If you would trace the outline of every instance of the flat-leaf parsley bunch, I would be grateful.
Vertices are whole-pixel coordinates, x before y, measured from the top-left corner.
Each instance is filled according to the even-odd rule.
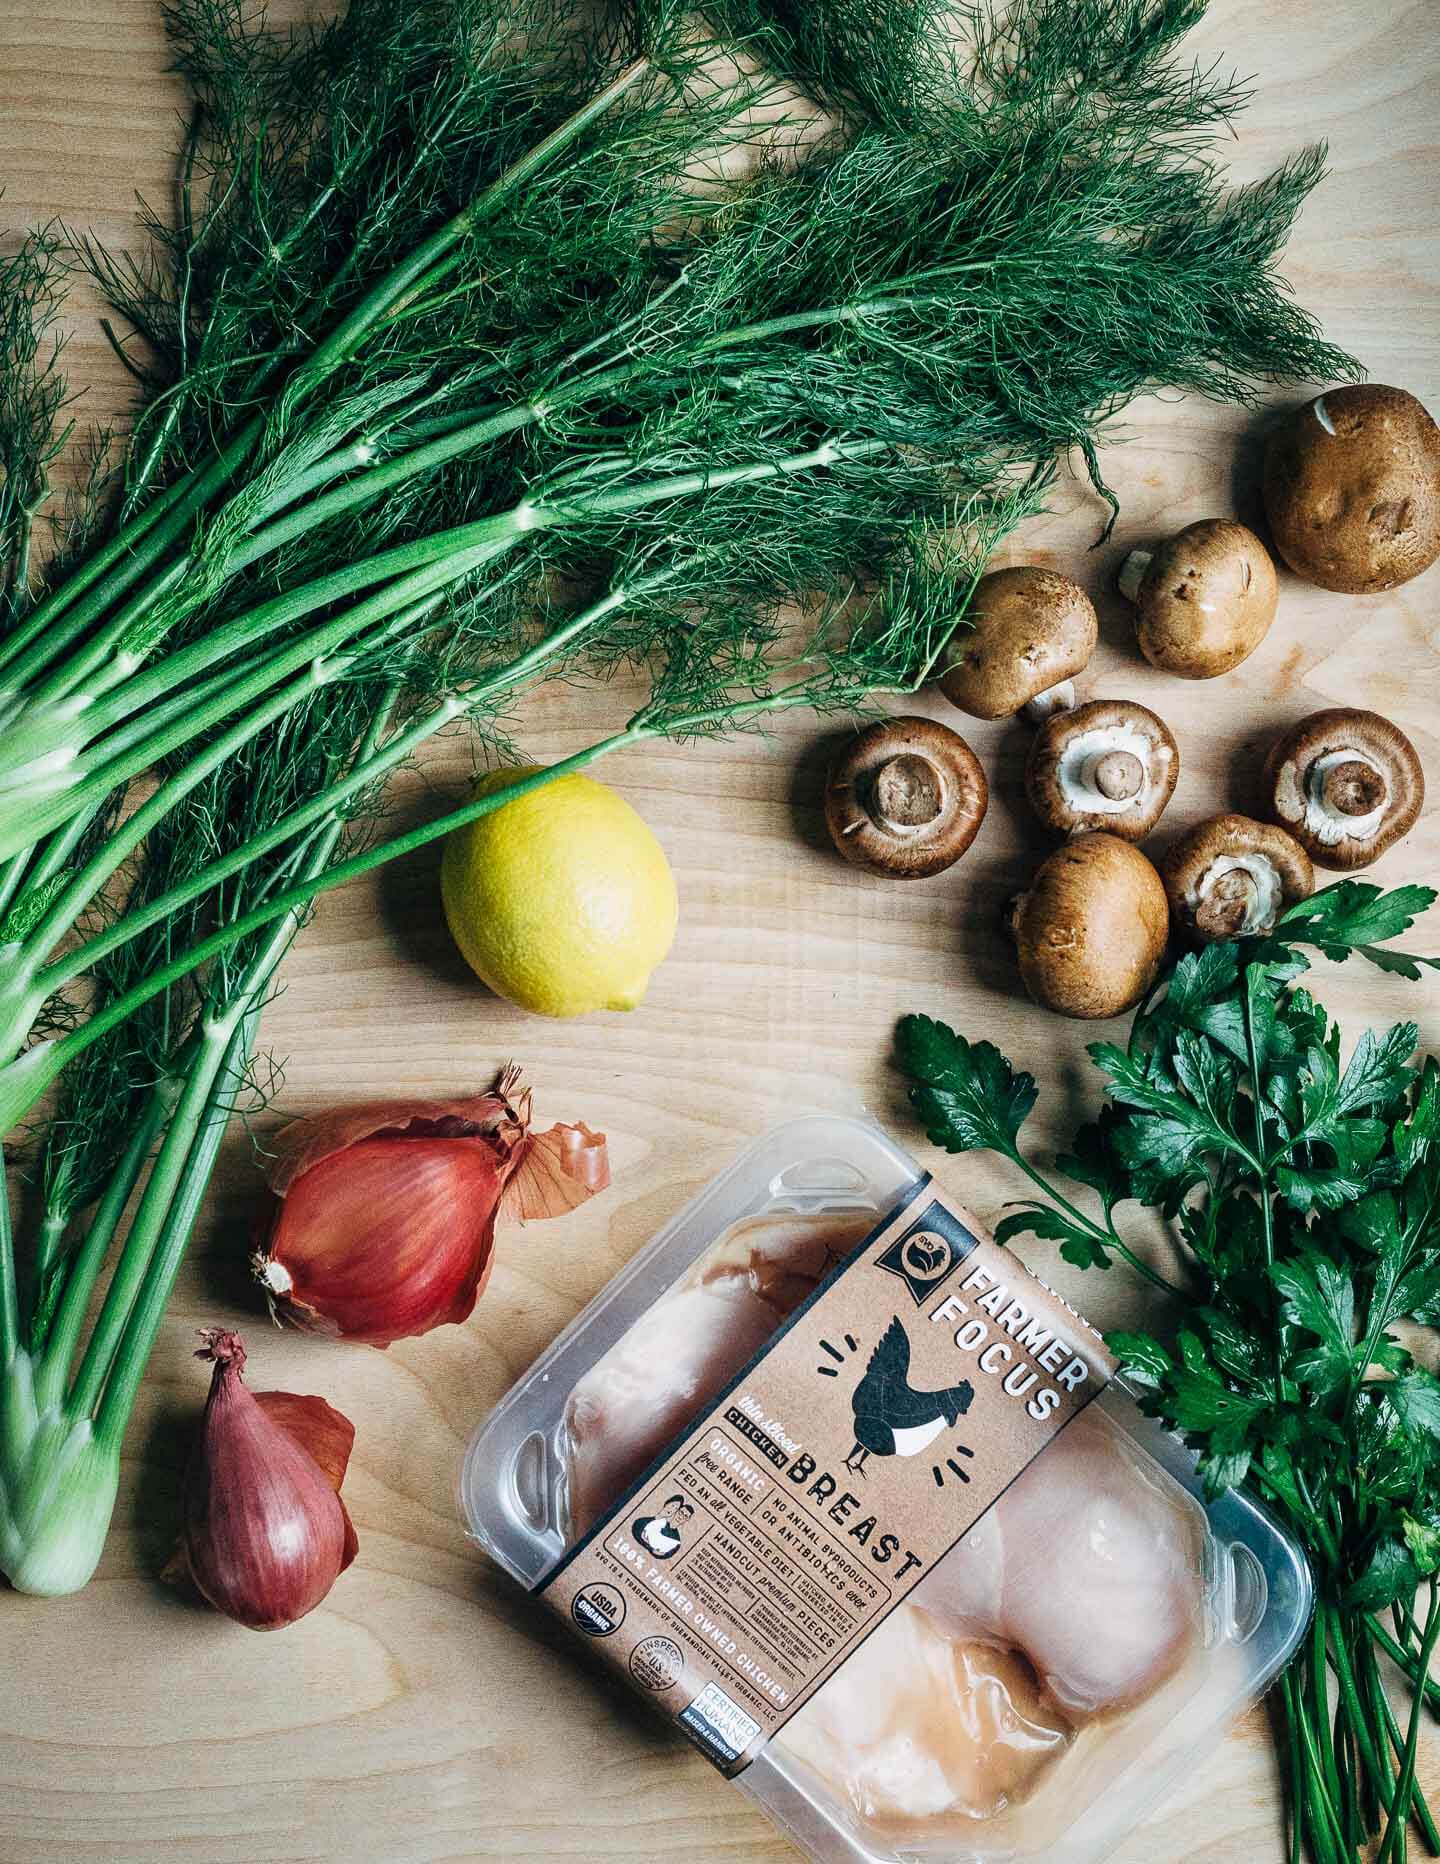
[[[1138,1009],[1127,1044],[1094,1043],[1089,1052],[1107,1081],[1107,1104],[1053,1166],[1072,1196],[1021,1152],[1019,1136],[1039,1089],[989,1042],[972,1042],[924,1016],[901,1021],[898,1051],[930,1140],[949,1151],[992,1150],[1007,1156],[1040,1190],[997,1226],[999,1242],[1027,1233],[1058,1241],[1065,1260],[1107,1269],[1117,1258],[1185,1303],[1175,1343],[1129,1331],[1108,1338],[1149,1413],[1186,1438],[1211,1493],[1248,1481],[1302,1539],[1316,1576],[1319,1601],[1307,1645],[1280,1685],[1293,1807],[1292,1858],[1305,1846],[1320,1864],[1358,1859],[1367,1836],[1379,1832],[1378,1864],[1406,1859],[1412,1821],[1435,1853],[1440,1839],[1415,1773],[1426,1707],[1440,1710],[1440,1686],[1428,1674],[1440,1634],[1440,1381],[1418,1363],[1396,1328],[1440,1323],[1440,1063],[1416,1059],[1416,1024],[1364,1032],[1344,1062],[1339,1028],[1302,982],[1312,948],[1335,960],[1355,955],[1413,979],[1428,961],[1387,949],[1436,898],[1431,889],[1342,882],[1289,909],[1270,936],[1213,944],[1180,960]],[[1152,1207],[1170,1221],[1185,1248],[1190,1283],[1176,1289],[1125,1242],[1120,1214],[1128,1203]],[[1404,1727],[1385,1693],[1398,1668],[1412,1695]]]

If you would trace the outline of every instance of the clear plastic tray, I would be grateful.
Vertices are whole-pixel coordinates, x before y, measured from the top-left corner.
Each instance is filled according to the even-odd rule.
[[[1115,1381],[1095,1405],[1152,1483],[1180,1485],[1203,1509],[1203,1637],[1182,1668],[1151,1697],[1079,1740],[1053,1765],[1042,1788],[999,1817],[907,1827],[900,1835],[865,1820],[786,1747],[783,1731],[737,1781],[810,1858],[835,1864],[1096,1864],[1265,1688],[1292,1656],[1309,1619],[1314,1595],[1303,1553],[1261,1506],[1242,1490],[1202,1504],[1189,1452],[1139,1412],[1123,1382]],[[830,1114],[812,1114],[781,1125],[752,1144],[658,1233],[569,1326],[499,1404],[468,1446],[460,1478],[460,1505],[473,1537],[497,1563],[527,1588],[537,1586],[567,1548],[565,1403],[577,1382],[731,1225],[746,1217],[782,1212],[870,1212],[878,1222],[916,1187],[921,1175],[914,1161],[873,1123]],[[1056,1584],[1064,1584],[1063,1541],[1056,1547]],[[962,1163],[947,1176],[950,1191],[961,1191]]]

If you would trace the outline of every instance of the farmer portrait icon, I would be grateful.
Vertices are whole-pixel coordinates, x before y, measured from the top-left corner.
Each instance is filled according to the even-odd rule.
[[[681,1547],[681,1530],[694,1516],[693,1506],[681,1495],[677,1494],[665,1500],[660,1513],[637,1518],[632,1527],[632,1532],[637,1541],[658,1560],[670,1559]]]

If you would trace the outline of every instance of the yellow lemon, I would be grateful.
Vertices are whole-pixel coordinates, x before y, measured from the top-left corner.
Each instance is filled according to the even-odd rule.
[[[579,774],[557,778],[454,832],[446,841],[441,872],[442,899],[450,930],[466,961],[494,992],[535,1013],[564,1018],[597,1009],[632,1010],[644,996],[651,973],[667,954],[674,938],[678,908],[674,879],[660,844],[638,813],[607,786]],[[535,773],[538,765],[489,772],[476,787],[480,795]]]

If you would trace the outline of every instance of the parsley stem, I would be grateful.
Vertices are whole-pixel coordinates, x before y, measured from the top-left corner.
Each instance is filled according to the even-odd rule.
[[[1417,1690],[1413,1700],[1400,1777],[1389,1809],[1389,1826],[1376,1859],[1376,1864],[1390,1864],[1391,1859],[1401,1855],[1415,1773],[1424,1703],[1423,1692]],[[1428,1677],[1430,1662],[1440,1637],[1440,1578],[1432,1574],[1428,1580],[1429,1606],[1418,1662],[1419,1675]]]
[[[1015,1148],[1007,1148],[1007,1155],[1032,1182],[1079,1227],[1097,1241],[1114,1250],[1133,1270],[1160,1290],[1177,1299],[1184,1299],[1184,1292],[1132,1250],[1117,1233],[1112,1223],[1099,1225],[1066,1197]]]
[[[1275,1258],[1274,1219],[1265,1158],[1265,1140],[1260,1058],[1255,1026],[1254,997],[1258,980],[1263,974],[1258,966],[1246,966],[1244,975],[1243,1010],[1255,1137],[1255,1155],[1252,1162],[1258,1181],[1264,1255],[1267,1277],[1273,1269]],[[1273,1346],[1274,1365],[1273,1378],[1276,1399],[1279,1399],[1281,1383],[1280,1349],[1277,1329]]]
[[[1400,1729],[1386,1693],[1375,1654],[1374,1643],[1367,1637],[1362,1637],[1359,1645],[1368,1694],[1372,1707],[1374,1724],[1388,1735],[1390,1746],[1397,1761],[1403,1760],[1404,1744]],[[1416,1781],[1411,1800],[1411,1812],[1420,1825],[1427,1844],[1433,1854],[1440,1857],[1440,1833],[1423,1792]],[[1382,1796],[1382,1803],[1389,1805],[1392,1791],[1387,1790]],[[1393,1790],[1393,1774],[1389,1784]]]
[[[1350,1725],[1362,1759],[1372,1780],[1383,1783],[1383,1776],[1378,1755],[1364,1711],[1348,1651],[1343,1620],[1339,1611],[1332,1607],[1327,1611],[1331,1621],[1331,1646],[1332,1660]]]
[[[1306,1698],[1305,1681],[1292,1670],[1285,1674],[1285,1688],[1304,1754],[1307,1783],[1303,1806],[1311,1847],[1318,1864],[1344,1864],[1345,1843],[1316,1746],[1316,1730]]]
[[[1295,1699],[1292,1675],[1288,1670],[1282,1674],[1281,1687],[1289,1740],[1289,1766],[1288,1779],[1290,1798],[1289,1864],[1302,1864],[1304,1818],[1303,1814],[1304,1798],[1302,1751],[1299,1724],[1299,1712]]]
[[[1329,1626],[1327,1610],[1323,1603],[1317,1606],[1312,1622],[1312,1646],[1308,1670],[1312,1719],[1318,1736],[1330,1723],[1327,1659]],[[1321,1739],[1319,1747],[1327,1789],[1328,1802],[1335,1817],[1343,1849],[1348,1848],[1340,1819],[1343,1797],[1333,1741]]]
[[[1386,1653],[1436,1711],[1440,1714],[1440,1683],[1419,1666],[1416,1657],[1394,1640],[1374,1616],[1370,1615],[1367,1621],[1372,1635]]]

